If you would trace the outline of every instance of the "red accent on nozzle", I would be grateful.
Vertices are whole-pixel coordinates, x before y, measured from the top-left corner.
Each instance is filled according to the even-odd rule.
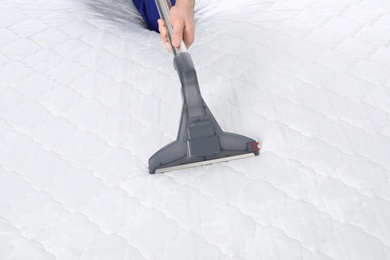
[[[250,150],[253,152],[260,151],[260,150],[259,146],[258,148],[259,142],[251,142],[250,145]]]

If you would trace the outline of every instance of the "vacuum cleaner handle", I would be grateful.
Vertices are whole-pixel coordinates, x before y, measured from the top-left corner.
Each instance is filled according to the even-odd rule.
[[[171,22],[170,24],[169,16],[169,12],[172,6],[170,0],[155,0],[156,5],[161,18],[164,20],[167,28],[167,36],[174,56],[182,52],[186,52],[187,50],[185,45],[182,40],[179,48],[173,46],[172,42],[173,28]]]

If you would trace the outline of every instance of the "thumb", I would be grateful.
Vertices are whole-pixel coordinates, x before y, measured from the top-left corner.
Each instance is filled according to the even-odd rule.
[[[176,23],[173,28],[172,43],[175,47],[179,47],[182,41],[183,36],[184,24],[185,23],[180,22],[178,23]]]

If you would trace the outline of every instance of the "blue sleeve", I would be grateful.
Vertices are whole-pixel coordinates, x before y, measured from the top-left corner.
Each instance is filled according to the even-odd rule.
[[[133,0],[133,2],[135,6],[138,10],[142,16],[146,24],[149,29],[158,32],[158,25],[157,21],[160,17],[154,0]],[[174,5],[176,1],[177,0],[171,0],[172,5]]]

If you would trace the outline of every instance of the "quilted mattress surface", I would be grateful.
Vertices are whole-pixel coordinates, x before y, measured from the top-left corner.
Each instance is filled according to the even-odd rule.
[[[172,65],[172,57],[165,49],[157,33],[147,30],[130,0],[1,0],[0,5],[0,259],[344,259],[390,259],[390,1],[383,0],[196,0],[196,40],[189,50],[195,64],[203,97],[223,129],[260,140],[261,156],[158,175],[148,175],[148,159],[155,151],[176,138],[182,102],[178,77]]]

